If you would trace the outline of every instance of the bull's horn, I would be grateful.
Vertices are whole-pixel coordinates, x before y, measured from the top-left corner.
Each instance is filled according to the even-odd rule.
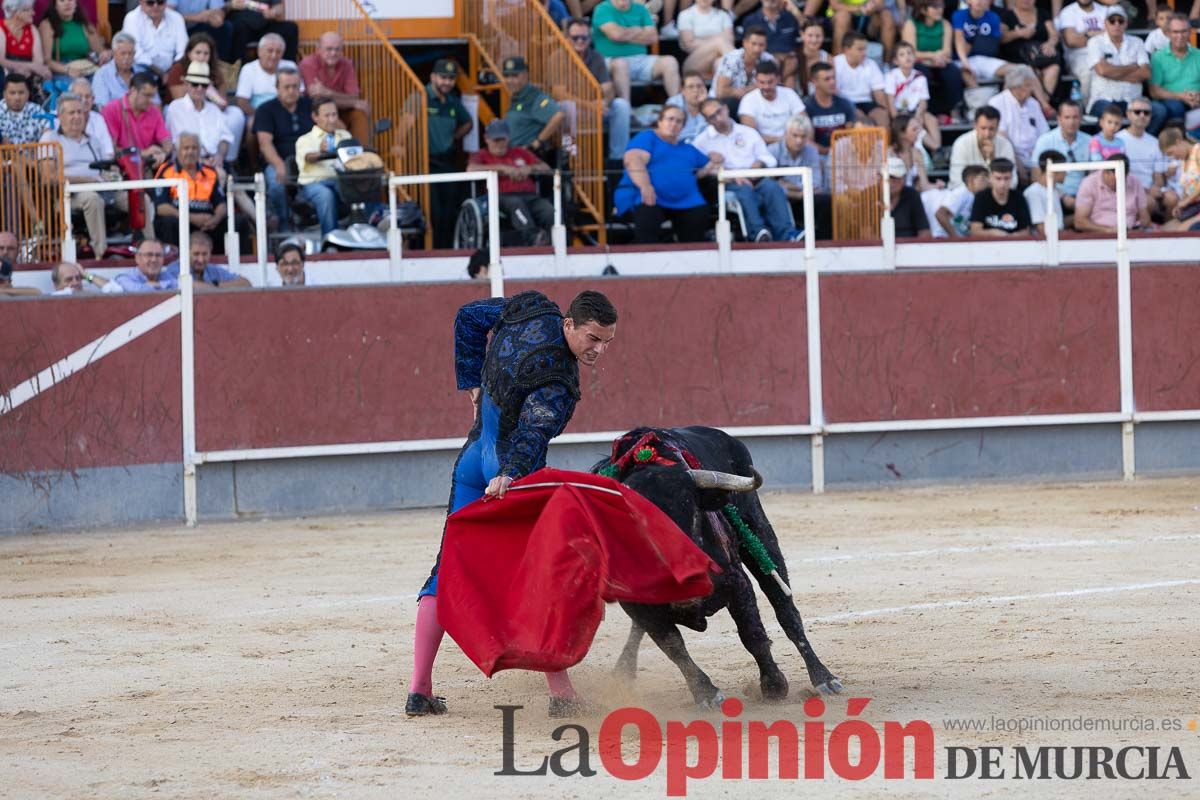
[[[746,492],[755,490],[761,483],[761,477],[751,478],[729,473],[707,470],[687,470],[696,487],[702,489],[716,489],[735,492]]]

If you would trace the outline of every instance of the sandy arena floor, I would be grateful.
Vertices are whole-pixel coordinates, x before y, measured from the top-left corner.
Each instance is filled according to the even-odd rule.
[[[525,704],[516,721],[517,766],[527,769],[564,744],[552,741],[541,675],[506,671],[489,682],[448,641],[438,665],[436,689],[451,702],[452,716],[411,721],[403,715],[415,607],[412,598],[436,550],[441,514],[425,511],[338,518],[266,521],[0,538],[0,797],[196,798],[397,797],[425,800],[466,797],[664,797],[665,768],[636,785],[606,775],[595,752],[602,714],[581,720],[591,734],[593,778],[501,777],[501,704]],[[853,695],[872,698],[865,720],[931,721],[937,737],[937,781],[692,781],[688,796],[959,796],[1200,796],[1200,689],[1200,479],[1064,486],[999,486],[825,495],[766,494],[764,501],[784,544],[800,606],[815,648]],[[1182,747],[1191,781],[1136,782],[944,780],[945,746],[1127,744]],[[632,702],[673,720],[698,717],[677,670],[646,639],[637,684],[623,686],[609,675],[629,625],[621,609],[612,606],[588,659],[573,671],[577,685],[607,711]],[[807,684],[799,658],[770,617],[775,655],[792,681],[793,697],[781,706],[756,702],[757,672],[738,642],[729,617],[721,613],[705,634],[686,633],[692,654],[726,692],[749,698],[745,718],[802,720]],[[1005,718],[1073,718],[1178,720],[1183,730],[1088,733],[948,731],[945,720]],[[824,717],[830,727],[846,717],[841,699]]]

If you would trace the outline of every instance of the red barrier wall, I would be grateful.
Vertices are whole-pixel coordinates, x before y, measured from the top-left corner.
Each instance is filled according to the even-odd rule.
[[[1110,268],[829,275],[822,279],[824,401],[829,421],[1114,411],[1119,408],[1114,272]],[[197,296],[197,436],[201,450],[463,436],[469,423],[466,399],[453,388],[452,321],[458,306],[487,292],[480,284],[457,283],[209,293]],[[564,306],[581,288],[599,287],[611,296],[622,314],[616,342],[595,370],[584,370],[584,396],[569,431],[623,430],[640,424],[780,425],[808,422],[804,276],[740,276],[514,282],[510,292],[536,286]],[[14,473],[180,460],[179,326],[174,319],[0,419],[0,472]],[[1139,409],[1195,408],[1200,400],[1200,269],[1152,265],[1133,270],[1136,393]],[[0,302],[0,388],[7,390],[163,298],[140,296]]]
[[[848,275],[822,277],[822,335],[824,396],[827,422],[1039,414],[1120,410],[1115,269],[1053,269]]]
[[[201,450],[464,436],[471,421],[466,396],[456,392],[453,368],[453,319],[459,305],[487,295],[480,285],[458,283],[414,286],[348,287],[291,292],[254,292],[201,296],[197,311],[197,442]],[[512,282],[510,293],[537,287],[565,307],[581,289],[600,287],[609,294],[621,314],[616,341],[594,370],[583,369],[583,397],[568,431],[623,430],[638,424],[672,424],[682,419],[736,426],[808,421],[803,282],[791,277],[762,276],[747,280],[732,277]]]
[[[180,351],[180,322],[175,318],[41,394],[0,419],[0,473],[64,471],[94,467],[180,461],[182,457]],[[0,303],[0,390],[7,391],[165,298],[142,295],[9,301]]]
[[[1200,265],[1156,266],[1152,268],[1136,268],[1131,272],[1135,399],[1139,411],[1186,409],[1200,408]]]

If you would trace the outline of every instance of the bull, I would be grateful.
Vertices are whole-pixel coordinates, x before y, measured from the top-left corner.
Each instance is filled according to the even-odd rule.
[[[842,685],[816,655],[805,634],[802,620],[788,589],[788,574],[776,536],[756,493],[762,482],[744,443],[718,429],[696,426],[670,429],[640,428],[623,435],[614,445],[612,456],[597,464],[592,470],[613,476],[663,510],[722,570],[713,577],[714,590],[706,597],[674,604],[656,605],[620,602],[633,624],[615,671],[632,679],[636,675],[638,650],[643,635],[648,635],[680,670],[698,706],[716,708],[726,697],[692,659],[677,625],[704,632],[708,618],[724,608],[732,615],[742,643],[758,664],[763,699],[780,701],[788,696],[789,682],[770,654],[771,644],[761,618],[747,570],[770,601],[781,627],[802,656],[812,685],[822,694],[840,693]],[[770,575],[735,528],[737,515],[756,534],[779,575]],[[736,515],[723,510],[731,503]]]

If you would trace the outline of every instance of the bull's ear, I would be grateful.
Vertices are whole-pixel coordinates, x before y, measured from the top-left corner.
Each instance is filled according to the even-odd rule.
[[[735,492],[746,492],[756,490],[761,484],[762,480],[756,471],[755,477],[751,478],[729,473],[706,470],[689,469],[688,473],[697,489],[712,489]]]

